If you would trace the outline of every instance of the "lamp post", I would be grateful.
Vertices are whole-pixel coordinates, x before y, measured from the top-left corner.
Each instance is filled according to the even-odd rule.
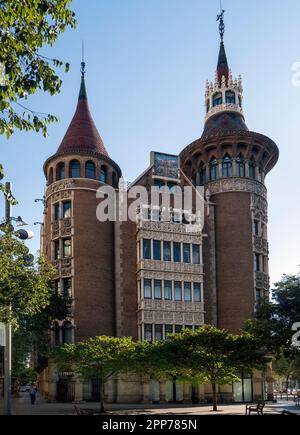
[[[11,325],[9,321],[5,326],[5,336],[4,359],[4,415],[11,415]],[[12,220],[16,222],[17,226],[22,226],[27,225],[20,216],[16,218],[12,217],[12,205],[10,199],[12,196],[12,184],[7,182],[5,185],[5,225],[11,225]],[[23,240],[33,238],[33,233],[29,231],[19,230],[16,234],[18,238]]]

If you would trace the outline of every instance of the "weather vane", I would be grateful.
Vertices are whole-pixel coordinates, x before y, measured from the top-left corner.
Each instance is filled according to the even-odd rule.
[[[86,65],[84,59],[84,41],[82,41],[82,55],[81,70],[82,78],[84,78],[85,72],[85,67]]]
[[[224,17],[225,11],[222,7],[222,1],[220,1],[220,13],[221,14],[217,15],[217,21],[219,21],[219,30],[220,34],[221,42],[223,42],[225,30]]]

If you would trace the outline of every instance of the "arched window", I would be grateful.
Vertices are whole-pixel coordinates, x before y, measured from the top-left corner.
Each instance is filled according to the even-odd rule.
[[[214,158],[212,158],[210,164],[210,180],[213,181],[218,179],[219,178],[218,161]]]
[[[103,165],[102,165],[100,169],[100,180],[101,182],[106,184],[107,182],[107,167]]]
[[[206,109],[208,114],[210,107],[210,102],[211,101],[207,100]]]
[[[256,178],[255,173],[255,165],[253,160],[250,160],[249,163],[249,177],[254,179]]]
[[[223,167],[222,165],[223,171],[223,177],[231,177],[232,175],[232,163],[231,159],[228,154],[226,154],[223,160]]]
[[[60,344],[60,328],[58,323],[56,321],[53,326],[53,341],[55,346],[59,346]]]
[[[62,162],[61,162],[57,165],[56,170],[56,181],[57,181],[61,180],[65,178],[65,164]]]
[[[115,172],[113,172],[112,175],[112,186],[115,188],[119,187],[118,186],[117,180],[117,176]]]
[[[73,332],[72,334],[73,327],[71,323],[72,322],[67,321],[63,324],[62,333],[62,340],[63,344],[70,343],[72,343],[73,339]]]
[[[245,166],[244,161],[242,155],[239,155],[236,160],[236,176],[239,177],[245,177]]]
[[[213,107],[220,105],[224,102],[223,101],[222,93],[216,93],[213,97]]]
[[[234,92],[230,91],[226,91],[226,103],[231,104],[236,104],[236,96]]]
[[[70,178],[80,178],[80,162],[76,160],[72,160],[70,163],[70,169],[69,174],[70,172]]]
[[[91,161],[87,161],[85,167],[85,178],[94,179],[96,178],[96,171],[95,164]]]
[[[53,168],[50,168],[48,176],[48,183],[49,185],[53,183]]]
[[[201,161],[199,170],[200,182],[200,186],[204,186],[206,183],[206,168],[203,162],[202,163]]]

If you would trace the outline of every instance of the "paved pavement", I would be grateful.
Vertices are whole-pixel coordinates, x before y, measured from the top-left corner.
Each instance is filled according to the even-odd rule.
[[[176,405],[172,404],[164,405],[107,405],[107,412],[113,415],[188,415],[245,415],[245,405],[238,404],[236,405],[220,405],[217,413],[212,413],[212,405]],[[28,393],[24,393],[21,398],[12,400],[12,415],[76,415],[74,405],[70,403],[48,403],[42,397],[38,395],[36,403],[31,405]],[[294,412],[300,415],[300,408],[295,406],[295,402],[279,401],[278,403],[272,404],[267,404],[264,410],[264,414],[279,414],[285,409],[289,411]],[[85,408],[91,408],[99,411],[99,403],[86,403],[78,406]],[[0,398],[0,415],[3,414],[3,402]]]

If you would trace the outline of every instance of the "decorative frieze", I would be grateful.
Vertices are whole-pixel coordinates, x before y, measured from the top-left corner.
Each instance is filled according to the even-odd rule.
[[[265,255],[268,255],[269,251],[269,246],[267,240],[263,239],[263,238],[258,236],[254,236],[254,249],[256,253],[261,253]]]
[[[262,289],[269,290],[269,284],[270,280],[268,274],[267,274],[263,272],[256,272],[256,288],[258,289]]]
[[[67,237],[72,235],[73,222],[73,218],[65,218],[53,222],[52,225],[52,239],[54,239],[60,237]]]
[[[268,222],[268,204],[266,198],[262,198],[262,197],[256,194],[252,194],[251,197],[251,209],[253,213],[253,218],[256,220],[260,220],[264,222],[266,225]]]
[[[267,189],[263,184],[258,181],[250,179],[244,178],[238,178],[233,177],[221,179],[208,183],[209,188],[211,195],[214,195],[222,193],[231,192],[245,192],[257,195],[265,199],[266,201],[267,195]]]
[[[138,221],[138,239],[144,238],[162,240],[179,242],[190,243],[195,243],[202,244],[202,234],[198,232],[192,233],[194,232],[187,231],[187,225],[181,224],[176,224],[163,222],[143,221]]]
[[[74,180],[70,179],[66,180],[62,180],[54,183],[49,186],[46,193],[47,197],[54,194],[54,193],[59,192],[66,190],[69,190],[75,187],[75,183]]]
[[[197,274],[173,272],[163,272],[147,270],[142,270],[138,272],[137,277],[138,280],[147,279],[152,279],[172,281],[172,280],[177,281],[182,281],[199,283],[203,282],[203,271],[201,274]]]
[[[73,275],[73,265],[72,258],[63,258],[65,259],[61,259],[53,261],[52,260],[52,264],[56,270],[57,274],[56,277],[69,277]]]

